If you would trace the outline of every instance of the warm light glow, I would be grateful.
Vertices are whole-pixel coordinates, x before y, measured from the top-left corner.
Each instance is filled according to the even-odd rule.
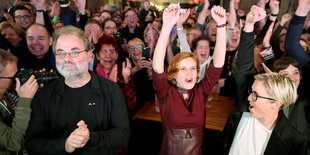
[[[188,3],[190,4],[193,4],[193,1],[192,0]]]

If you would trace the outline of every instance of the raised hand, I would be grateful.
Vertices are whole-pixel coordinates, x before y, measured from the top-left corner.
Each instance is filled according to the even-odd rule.
[[[271,13],[274,14],[278,14],[279,10],[279,1],[277,0],[270,0],[269,7],[270,5]]]
[[[117,64],[114,64],[111,71],[109,75],[109,79],[117,83],[117,73],[118,75],[117,71],[117,67],[118,69]]]
[[[60,8],[59,3],[58,1],[53,2],[51,0],[50,3],[52,7],[51,13],[50,14],[52,17],[57,16],[59,16],[59,12]]]
[[[87,0],[73,0],[79,11],[80,12],[81,12],[85,13],[86,1]]]
[[[184,12],[180,13],[179,19],[177,21],[177,27],[184,27],[182,25],[187,19],[189,17],[190,11],[189,9],[186,9],[186,12]]]
[[[284,26],[284,24],[288,22],[291,18],[291,17],[290,13],[288,13],[284,14],[281,18],[280,25],[283,26]]]
[[[264,9],[265,9],[265,5],[270,1],[268,0],[259,0],[257,5]]]
[[[263,9],[257,6],[253,5],[251,8],[251,10],[248,14],[246,18],[246,25],[247,23],[254,24],[258,21],[264,19],[266,16],[266,11]]]
[[[163,28],[165,27],[172,28],[176,23],[179,18],[180,14],[180,6],[174,5],[170,5],[164,10],[163,15]]]
[[[31,3],[35,6],[37,10],[42,10],[46,1],[47,0],[31,0]]]
[[[24,98],[33,98],[33,97],[35,94],[38,88],[38,84],[36,79],[35,79],[34,75],[31,75],[29,79],[21,86],[20,84],[20,80],[18,78],[14,79],[16,80],[16,87],[15,89],[19,97]]]
[[[213,6],[213,8],[211,10],[211,15],[214,20],[215,21],[217,25],[221,25],[226,24],[226,11],[223,7],[217,6]]]
[[[124,78],[124,83],[126,84],[128,83],[130,79],[131,71],[132,66],[129,59],[127,58],[126,57],[126,62],[123,62],[122,67],[122,74]]]

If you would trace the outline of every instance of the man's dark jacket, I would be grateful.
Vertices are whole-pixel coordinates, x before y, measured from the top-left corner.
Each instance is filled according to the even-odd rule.
[[[90,139],[84,147],[85,151],[79,151],[72,154],[88,154],[94,151],[105,155],[116,154],[116,149],[125,145],[129,138],[129,125],[125,101],[121,90],[117,84],[111,81],[91,73],[91,96],[95,102],[97,119],[97,127],[100,128],[96,131],[90,131]],[[70,133],[67,135],[60,136],[56,132],[57,127],[55,122],[59,108],[64,92],[65,86],[64,79],[63,77],[48,85],[38,92],[33,99],[31,107],[32,107],[31,119],[26,134],[26,143],[25,143],[28,153],[35,155],[43,155],[41,154],[50,155],[58,155],[67,154],[65,151],[65,142]],[[83,114],[88,112],[85,108]]]

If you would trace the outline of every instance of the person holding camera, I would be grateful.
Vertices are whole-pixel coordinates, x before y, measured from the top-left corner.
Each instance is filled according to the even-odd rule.
[[[35,94],[37,90],[38,86],[37,82],[33,75],[29,78],[25,84],[21,85],[19,79],[14,77],[17,71],[17,58],[12,54],[7,51],[0,49],[0,154],[11,155],[17,154],[17,152],[22,150],[24,142],[24,136],[29,123],[31,110],[30,106],[31,100]],[[11,88],[14,78],[16,81],[16,85],[15,90],[17,95],[9,89]]]

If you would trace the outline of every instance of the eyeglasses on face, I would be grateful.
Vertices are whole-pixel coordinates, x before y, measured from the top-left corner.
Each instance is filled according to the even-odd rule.
[[[115,27],[106,26],[105,29],[110,30],[115,30],[117,28]]]
[[[130,48],[131,50],[135,50],[135,49],[139,50],[143,47],[140,45],[136,45],[138,46],[131,46]]]
[[[60,59],[64,59],[65,58],[67,54],[72,58],[75,58],[79,56],[79,52],[80,53],[88,51],[86,49],[84,50],[79,51],[75,50],[71,50],[71,51],[67,53],[63,51],[56,51],[55,56]]]
[[[24,19],[29,19],[30,17],[30,15],[24,15],[22,16],[18,15],[20,16],[15,16],[15,18],[19,20],[23,18]]]
[[[266,100],[277,101],[275,99],[267,97],[261,96],[258,95],[256,91],[252,91],[252,89],[249,89],[248,91],[250,96],[251,96],[252,101],[255,101],[253,102],[257,101],[257,98],[268,99]]]
[[[135,14],[131,14],[133,15],[127,15],[125,16],[129,18],[132,17],[137,17],[137,15]]]
[[[153,34],[147,33],[145,37],[151,37],[152,35]]]
[[[103,53],[101,54],[108,55],[106,54],[114,55],[116,52],[113,50],[108,50],[110,51],[104,50],[103,50],[99,52]]]

